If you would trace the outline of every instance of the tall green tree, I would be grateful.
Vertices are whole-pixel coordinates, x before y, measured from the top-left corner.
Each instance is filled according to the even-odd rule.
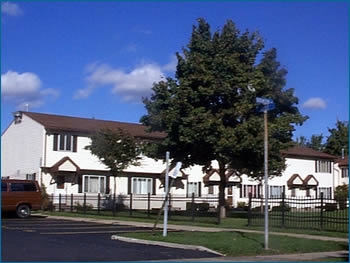
[[[311,148],[318,151],[323,151],[325,146],[323,142],[323,138],[324,138],[322,134],[318,135],[313,134],[309,140],[305,137],[304,136],[300,136],[300,137],[296,139],[296,143],[299,145]]]
[[[348,147],[349,145],[349,136],[348,121],[343,121],[337,120],[335,127],[336,128],[328,128],[328,130],[330,134],[327,138],[324,151],[328,153],[337,156],[343,155],[341,154],[344,153],[344,155],[348,155],[349,151]]]
[[[296,105],[299,101],[294,95],[292,89],[284,89],[286,82],[285,78],[287,71],[281,67],[277,59],[276,49],[271,49],[262,53],[262,59],[258,63],[257,58],[264,46],[263,40],[257,32],[240,32],[232,21],[228,20],[220,31],[211,32],[209,24],[201,17],[197,26],[193,26],[191,38],[187,48],[183,48],[182,53],[176,53],[178,61],[175,79],[168,78],[153,85],[153,93],[150,97],[143,100],[148,113],[141,118],[141,122],[150,127],[150,131],[163,131],[167,133],[167,138],[155,148],[155,156],[163,156],[166,150],[170,152],[174,162],[181,161],[185,167],[196,164],[202,165],[204,170],[211,168],[212,161],[216,161],[219,167],[220,180],[219,187],[219,219],[225,216],[225,189],[227,184],[226,173],[230,168],[238,173],[245,173],[261,181],[263,175],[264,153],[264,130],[262,113],[257,112],[256,97],[264,97],[273,99],[276,105],[275,109],[269,113],[269,142],[270,148],[269,173],[272,177],[280,175],[285,166],[279,151],[290,146],[294,125],[300,125],[307,119],[300,114]]]
[[[116,177],[121,175],[124,169],[125,169],[130,165],[138,165],[140,150],[138,146],[137,140],[132,136],[126,132],[121,129],[114,130],[108,129],[101,129],[91,135],[91,145],[87,146],[86,149],[89,149],[93,155],[97,156],[103,164],[105,164],[110,170],[113,177],[114,175],[114,193],[116,193]]]

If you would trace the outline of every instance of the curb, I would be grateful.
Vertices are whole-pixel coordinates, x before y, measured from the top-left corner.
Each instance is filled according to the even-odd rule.
[[[213,250],[207,248],[202,246],[190,245],[188,245],[173,243],[158,241],[153,241],[140,239],[125,237],[124,236],[112,235],[111,238],[112,240],[116,240],[125,242],[141,244],[152,245],[166,246],[167,247],[184,249],[195,250],[203,251],[218,255],[219,256],[223,257],[225,255]]]

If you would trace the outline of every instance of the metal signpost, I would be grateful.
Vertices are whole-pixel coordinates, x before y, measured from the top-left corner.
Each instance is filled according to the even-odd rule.
[[[167,228],[168,214],[168,210],[169,204],[168,203],[170,190],[174,182],[178,175],[179,170],[180,171],[182,164],[181,162],[177,162],[173,173],[170,177],[172,178],[170,185],[169,186],[169,152],[166,152],[166,170],[164,188],[165,186],[165,197],[162,205],[160,209],[156,220],[153,227],[152,232],[153,233],[156,228],[159,218],[163,209],[164,209],[163,228],[163,237],[167,236]]]
[[[265,223],[264,229],[265,241],[265,249],[267,250],[269,246],[268,245],[268,225],[269,227],[268,220],[268,168],[268,119],[267,112],[275,108],[275,104],[274,103],[271,99],[263,98],[256,98],[256,103],[260,104],[260,106],[261,106],[259,110],[260,112],[264,112],[264,170],[265,192],[265,205],[264,209]]]

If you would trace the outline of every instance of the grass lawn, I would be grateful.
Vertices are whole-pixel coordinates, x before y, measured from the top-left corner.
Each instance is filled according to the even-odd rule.
[[[196,217],[193,222],[190,217],[178,216],[170,216],[168,222],[169,224],[184,225],[188,225],[210,227],[214,227],[236,229],[242,229],[257,230],[264,231],[264,226],[247,226],[247,219],[243,218],[226,218],[221,221],[221,224],[218,225],[215,217]],[[134,211],[131,218],[129,212],[125,211],[116,213],[115,217],[111,215],[111,212],[103,212],[99,215],[90,211],[85,214],[80,213],[58,212],[45,212],[46,214],[53,215],[58,215],[75,217],[86,217],[100,219],[133,221],[154,223],[156,219],[156,215],[152,215],[148,218],[144,213],[136,212]],[[280,232],[301,234],[320,235],[334,237],[348,238],[348,233],[328,231],[323,231],[303,229],[291,228],[283,228],[270,226],[269,229],[270,232]],[[158,226],[161,227],[163,223],[163,218],[159,219]]]
[[[145,233],[131,233],[119,234],[124,236],[142,239],[176,243],[203,246],[229,256],[245,256],[256,255],[279,254],[298,253],[319,252],[343,250],[349,250],[348,242],[339,242],[314,240],[269,234],[269,250],[265,250],[263,227],[247,227],[247,219],[237,218],[224,218],[219,226],[214,219],[210,217],[198,217],[193,221],[183,217],[171,216],[167,224],[187,225],[239,229],[260,230],[263,234],[245,233],[236,231],[226,232],[191,232],[169,231],[167,237],[162,237],[162,232],[157,231],[153,234],[149,232]],[[46,212],[45,214],[51,215],[92,218],[98,219],[117,220],[133,221],[155,223],[156,215],[149,218],[142,216],[138,216],[135,212],[131,218],[129,213],[119,213],[115,216],[107,215],[97,215],[93,213],[80,214],[78,213],[56,212]],[[269,227],[269,233],[274,232],[281,232],[306,234],[348,238],[348,233],[335,232],[298,229],[274,228]],[[342,259],[334,258],[331,260],[321,260],[324,261],[348,261]],[[158,223],[158,227],[162,227],[163,221],[162,217]]]
[[[151,233],[126,233],[120,235],[134,238],[183,244],[196,245],[204,246],[208,248],[229,256],[244,256],[255,255],[278,254],[296,253],[319,252],[343,250],[348,250],[348,243],[314,240],[305,239],[283,236],[279,236],[269,235],[269,250],[265,250],[264,245],[264,234],[260,234],[236,232],[218,232],[214,233],[202,232],[188,232],[182,231],[180,232],[168,232],[167,236],[163,237],[161,232]]]

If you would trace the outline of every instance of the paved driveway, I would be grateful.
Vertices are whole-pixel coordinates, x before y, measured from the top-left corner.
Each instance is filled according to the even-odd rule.
[[[151,231],[151,228],[141,227],[135,227],[117,224],[103,224],[92,222],[85,222],[32,216],[30,219],[2,218],[2,261],[33,261],[37,262],[41,261],[136,261],[159,260],[168,260],[181,261],[181,259],[188,259],[218,257],[217,255],[210,252],[177,248],[166,247],[155,245],[130,243],[111,239],[111,235],[117,235],[124,232],[131,231]]]

